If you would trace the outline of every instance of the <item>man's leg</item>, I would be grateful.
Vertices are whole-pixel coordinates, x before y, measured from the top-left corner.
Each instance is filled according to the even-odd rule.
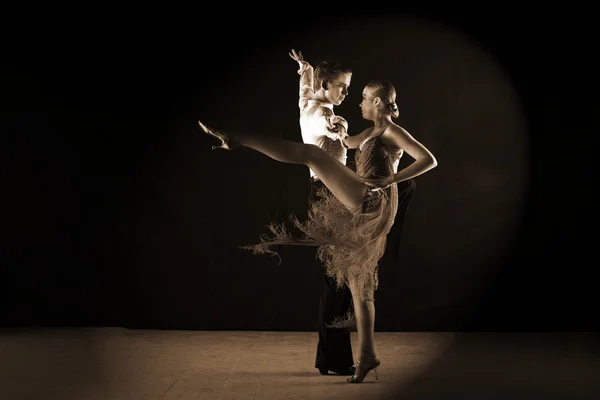
[[[324,274],[323,284],[319,306],[319,339],[317,347],[315,366],[322,374],[326,374],[330,371],[345,375],[350,375],[354,373],[353,366],[354,362],[352,352],[350,332],[347,328],[329,328],[325,325],[330,323],[337,318],[344,318],[350,309],[352,302],[352,297],[350,291],[347,287],[338,288],[334,278],[329,277]]]
[[[315,367],[318,368],[321,374],[326,374],[331,371],[346,375],[352,375],[354,372],[353,363],[354,365],[351,343],[350,331],[348,329],[328,328],[325,324],[329,324],[336,319],[344,318],[352,307],[352,297],[349,288],[346,286],[338,289],[335,279],[327,276],[323,268],[323,282],[319,305],[319,338],[316,355]],[[317,199],[316,193],[317,189],[324,186],[319,180],[311,183],[309,199],[309,204]]]
[[[380,262],[382,264],[394,265],[398,264],[399,260],[401,237],[407,212],[416,189],[416,184],[415,180],[411,179],[406,181],[398,183],[398,208],[394,224],[387,236],[387,245],[385,253]]]

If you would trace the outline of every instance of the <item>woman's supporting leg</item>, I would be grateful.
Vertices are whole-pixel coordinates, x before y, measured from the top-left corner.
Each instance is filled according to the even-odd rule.
[[[346,380],[349,383],[361,383],[366,377],[371,370],[375,370],[377,380],[376,368],[381,364],[380,360],[376,357],[374,341],[374,333],[375,311],[374,301],[362,299],[358,294],[359,292],[356,281],[350,278],[348,284],[353,296],[354,310],[358,334],[359,344],[359,352],[358,361],[354,375]]]
[[[352,170],[335,159],[324,150],[315,145],[305,144],[269,136],[254,134],[232,134],[213,131],[200,123],[200,125],[204,131],[226,142],[233,141],[237,145],[241,145],[260,152],[279,162],[295,164],[304,164],[313,170],[325,185],[341,203],[350,209],[358,209],[362,204],[366,188],[360,177]]]
[[[374,341],[375,305],[374,301],[361,299],[358,295],[358,290],[356,281],[350,277],[348,285],[352,294],[359,342],[359,354],[358,359],[364,362],[369,363],[376,355]]]

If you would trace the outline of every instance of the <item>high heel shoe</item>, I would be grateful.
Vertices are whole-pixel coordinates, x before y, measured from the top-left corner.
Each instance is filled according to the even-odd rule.
[[[221,143],[221,145],[213,145],[211,149],[221,149],[230,150],[236,147],[231,139],[226,135],[215,131],[204,124],[200,121],[198,121],[199,125],[204,132],[218,139]]]
[[[353,376],[347,378],[347,383],[362,383],[370,371],[373,370],[377,381],[378,379],[376,368],[380,366],[381,362],[378,358],[374,358],[372,362],[366,365],[361,364],[361,362],[357,360],[356,370]]]

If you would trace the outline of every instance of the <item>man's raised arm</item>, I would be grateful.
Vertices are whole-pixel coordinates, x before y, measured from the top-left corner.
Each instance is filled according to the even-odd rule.
[[[314,94],[314,79],[313,68],[308,62],[304,60],[301,52],[297,52],[293,49],[289,54],[291,58],[298,62],[299,66],[298,73],[300,75],[299,88],[299,106],[302,111],[308,105],[308,101],[313,98]]]

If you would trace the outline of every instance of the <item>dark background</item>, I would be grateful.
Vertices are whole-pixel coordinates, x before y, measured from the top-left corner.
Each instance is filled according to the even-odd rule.
[[[417,180],[417,190],[401,235],[393,229],[377,295],[377,330],[555,330],[590,331],[596,328],[595,235],[592,116],[597,107],[591,37],[593,22],[578,14],[557,14],[553,17],[494,15],[472,17],[414,14],[362,15],[342,13],[317,16],[249,17],[202,14],[191,20],[130,19],[58,23],[12,36],[3,52],[1,161],[4,169],[1,225],[2,321],[3,326],[122,326],[130,328],[292,330],[316,330],[321,273],[311,248],[282,248],[283,261],[244,252],[235,246],[256,242],[268,223],[306,212],[308,170],[303,166],[279,164],[257,153],[242,150],[237,153],[210,152],[211,140],[200,133],[196,119],[223,130],[248,130],[300,141],[297,102],[297,64],[286,55],[291,48],[301,49],[309,62],[335,57],[355,70],[349,96],[336,112],[349,120],[351,134],[367,126],[358,113],[361,89],[371,78],[387,78],[398,88],[399,122],[436,155],[440,166]]]

